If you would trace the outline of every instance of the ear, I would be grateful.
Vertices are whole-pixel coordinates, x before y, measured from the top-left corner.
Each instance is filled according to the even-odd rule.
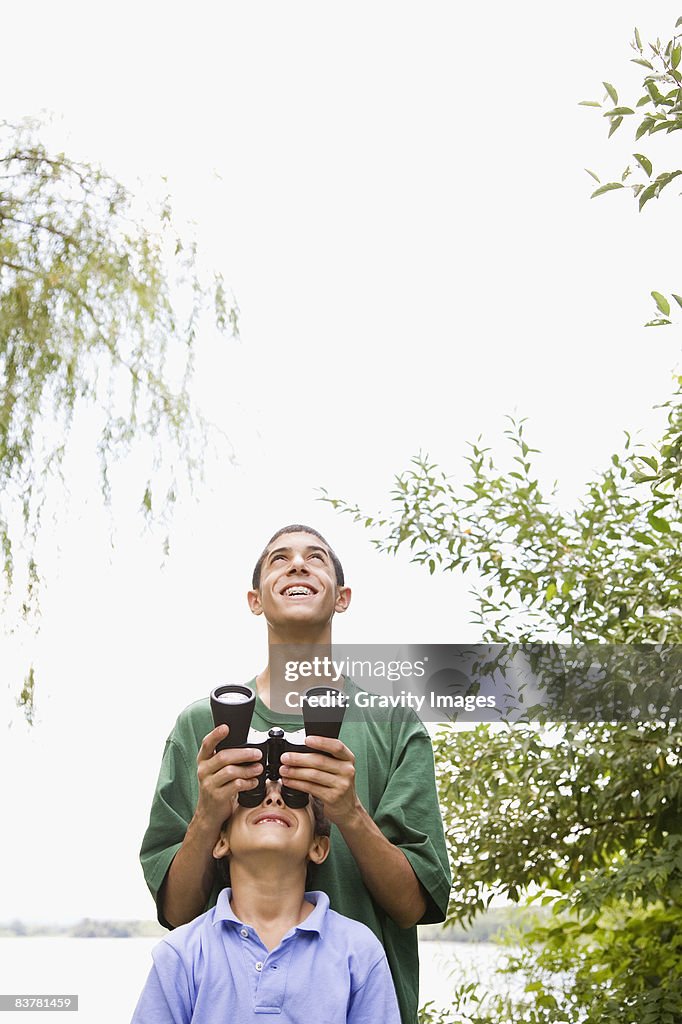
[[[312,841],[308,854],[308,859],[313,863],[318,865],[323,863],[327,858],[330,851],[330,839],[326,836],[315,836]]]
[[[247,593],[247,599],[251,612],[255,615],[261,615],[263,612],[263,608],[260,595],[260,591],[256,590],[249,590]]]
[[[215,845],[213,851],[213,857],[216,859],[220,859],[229,856],[230,850],[229,842],[226,831],[223,831]]]
[[[351,596],[351,589],[346,586],[337,586],[337,594],[335,606],[335,612],[340,613],[345,612],[350,604]]]

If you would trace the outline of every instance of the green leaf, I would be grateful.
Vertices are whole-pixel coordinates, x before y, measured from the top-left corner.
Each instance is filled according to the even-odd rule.
[[[636,132],[635,139],[637,140],[649,131],[654,122],[652,118],[646,117],[642,121],[639,127]]]
[[[640,52],[642,51],[642,44],[640,35],[636,26],[634,30],[635,41],[636,45]]]
[[[677,68],[680,62],[682,55],[682,47],[678,44],[673,48],[671,56],[671,64],[673,69]]]
[[[640,531],[636,531],[633,535],[633,539],[642,544],[646,544],[652,546],[656,546],[657,544],[656,540],[651,536]]]
[[[645,327],[652,326],[657,326],[670,325],[672,322],[668,319],[658,318],[653,320],[649,321],[644,325]]]
[[[669,523],[664,519],[657,516],[651,511],[647,515],[647,519],[651,526],[658,532],[664,534],[669,534],[671,530]]]
[[[602,115],[605,117],[610,117],[616,115],[624,115],[633,114],[634,112],[633,108],[618,106]]]
[[[547,602],[551,601],[555,597],[557,593],[557,588],[556,583],[553,581],[551,581],[547,588],[545,597]]]
[[[622,116],[614,117],[611,122],[611,126],[608,135],[609,139],[620,126],[623,120]]]
[[[645,67],[650,70],[654,70],[653,66],[648,60],[641,58],[635,58],[631,59],[631,63],[632,62]]]
[[[672,293],[672,296],[680,307],[682,307],[682,296]]]
[[[624,185],[620,182],[611,182],[602,186],[596,190],[592,193],[590,198],[594,198],[607,192],[616,189],[624,188]]]
[[[652,171],[652,164],[648,157],[643,154],[635,153],[633,155],[635,159],[650,178]]]
[[[601,107],[601,103],[597,101],[580,101],[578,105],[583,105],[593,107]]]
[[[640,212],[647,201],[655,195],[658,187],[657,183],[653,183],[646,187],[640,195],[639,200],[639,210]]]
[[[666,297],[657,291],[652,291],[651,294],[660,312],[667,316],[670,314],[670,304]]]
[[[588,174],[592,176],[597,183],[600,183],[600,180],[596,173],[589,169],[585,168],[584,169]]]
[[[603,82],[603,84],[614,105],[617,105],[618,101],[618,95],[615,89],[611,84],[607,82]]]

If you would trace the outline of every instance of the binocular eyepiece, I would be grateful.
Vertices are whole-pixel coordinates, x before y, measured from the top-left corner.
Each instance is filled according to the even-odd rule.
[[[272,728],[267,733],[250,729],[256,698],[255,691],[249,686],[238,684],[229,684],[216,687],[209,696],[214,725],[226,724],[229,728],[229,735],[217,746],[216,750],[246,748],[261,749],[264,771],[257,779],[259,784],[254,788],[239,793],[238,799],[240,806],[255,807],[265,800],[267,779],[280,780],[280,756],[286,752],[320,753],[306,746],[305,740],[308,735],[338,738],[347,704],[347,696],[331,686],[319,686],[308,689],[301,700],[305,729],[285,734],[281,728]],[[281,793],[285,804],[292,808],[302,808],[308,804],[309,794],[281,785]]]

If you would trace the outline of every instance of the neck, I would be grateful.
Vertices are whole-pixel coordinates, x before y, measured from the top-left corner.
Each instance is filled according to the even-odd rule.
[[[274,864],[271,858],[254,857],[253,852],[249,856],[249,864],[232,861],[230,867],[232,894],[231,904],[233,912],[241,921],[254,927],[267,946],[270,938],[276,945],[287,931],[307,918],[314,908],[304,898],[306,865],[286,865],[287,870],[281,870],[284,866],[280,856]]]
[[[331,622],[312,628],[307,624],[298,630],[295,626],[279,627],[268,626],[268,662],[265,668],[256,678],[256,684],[259,696],[267,707],[273,708],[271,689],[276,688],[275,711],[285,713],[291,709],[280,705],[283,693],[296,691],[303,694],[309,687],[333,682],[332,676],[323,672],[309,677],[302,678],[296,683],[287,682],[282,675],[282,652],[277,650],[283,645],[294,645],[297,649],[293,657],[298,658],[308,657],[305,653],[305,648],[311,647],[310,660],[314,658],[324,659],[332,657]],[[334,685],[339,685],[338,680]]]

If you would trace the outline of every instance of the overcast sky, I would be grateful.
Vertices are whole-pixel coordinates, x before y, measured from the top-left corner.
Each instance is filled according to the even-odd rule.
[[[214,461],[196,501],[181,504],[174,524],[172,557],[161,570],[160,539],[143,531],[134,511],[139,496],[122,470],[114,506],[115,546],[112,552],[83,422],[67,467],[72,500],[43,546],[46,575],[41,634],[2,638],[2,814],[5,827],[0,888],[0,920],[154,916],[136,858],[165,738],[179,709],[220,682],[245,680],[263,667],[266,635],[244,601],[253,563],[269,534],[288,521],[311,522],[325,533],[342,557],[355,598],[336,635],[345,642],[455,643],[475,639],[467,581],[438,575],[373,552],[368,533],[315,500],[320,485],[371,510],[386,509],[393,476],[422,448],[452,474],[462,475],[466,442],[480,435],[499,448],[507,413],[529,416],[528,437],[542,452],[542,479],[559,481],[560,500],[568,505],[620,444],[625,428],[653,437],[656,404],[668,397],[677,337],[640,326],[651,316],[650,289],[680,291],[677,234],[668,228],[673,193],[640,214],[624,192],[592,201],[587,166],[609,181],[639,147],[667,164],[665,139],[636,144],[624,128],[608,143],[601,113],[577,105],[580,99],[601,99],[603,78],[616,84],[623,99],[637,99],[638,71],[627,61],[635,23],[645,39],[669,33],[676,18],[669,4],[628,2],[508,5],[292,3],[161,5],[64,3],[17,3],[3,12],[2,114],[11,118],[51,110],[50,139],[76,157],[99,163],[150,199],[163,194],[165,174],[180,216],[193,219],[206,265],[220,268],[241,309],[241,341],[203,344],[197,400],[229,437],[236,461]],[[13,708],[18,671],[32,657],[39,677],[38,723],[30,730]]]

